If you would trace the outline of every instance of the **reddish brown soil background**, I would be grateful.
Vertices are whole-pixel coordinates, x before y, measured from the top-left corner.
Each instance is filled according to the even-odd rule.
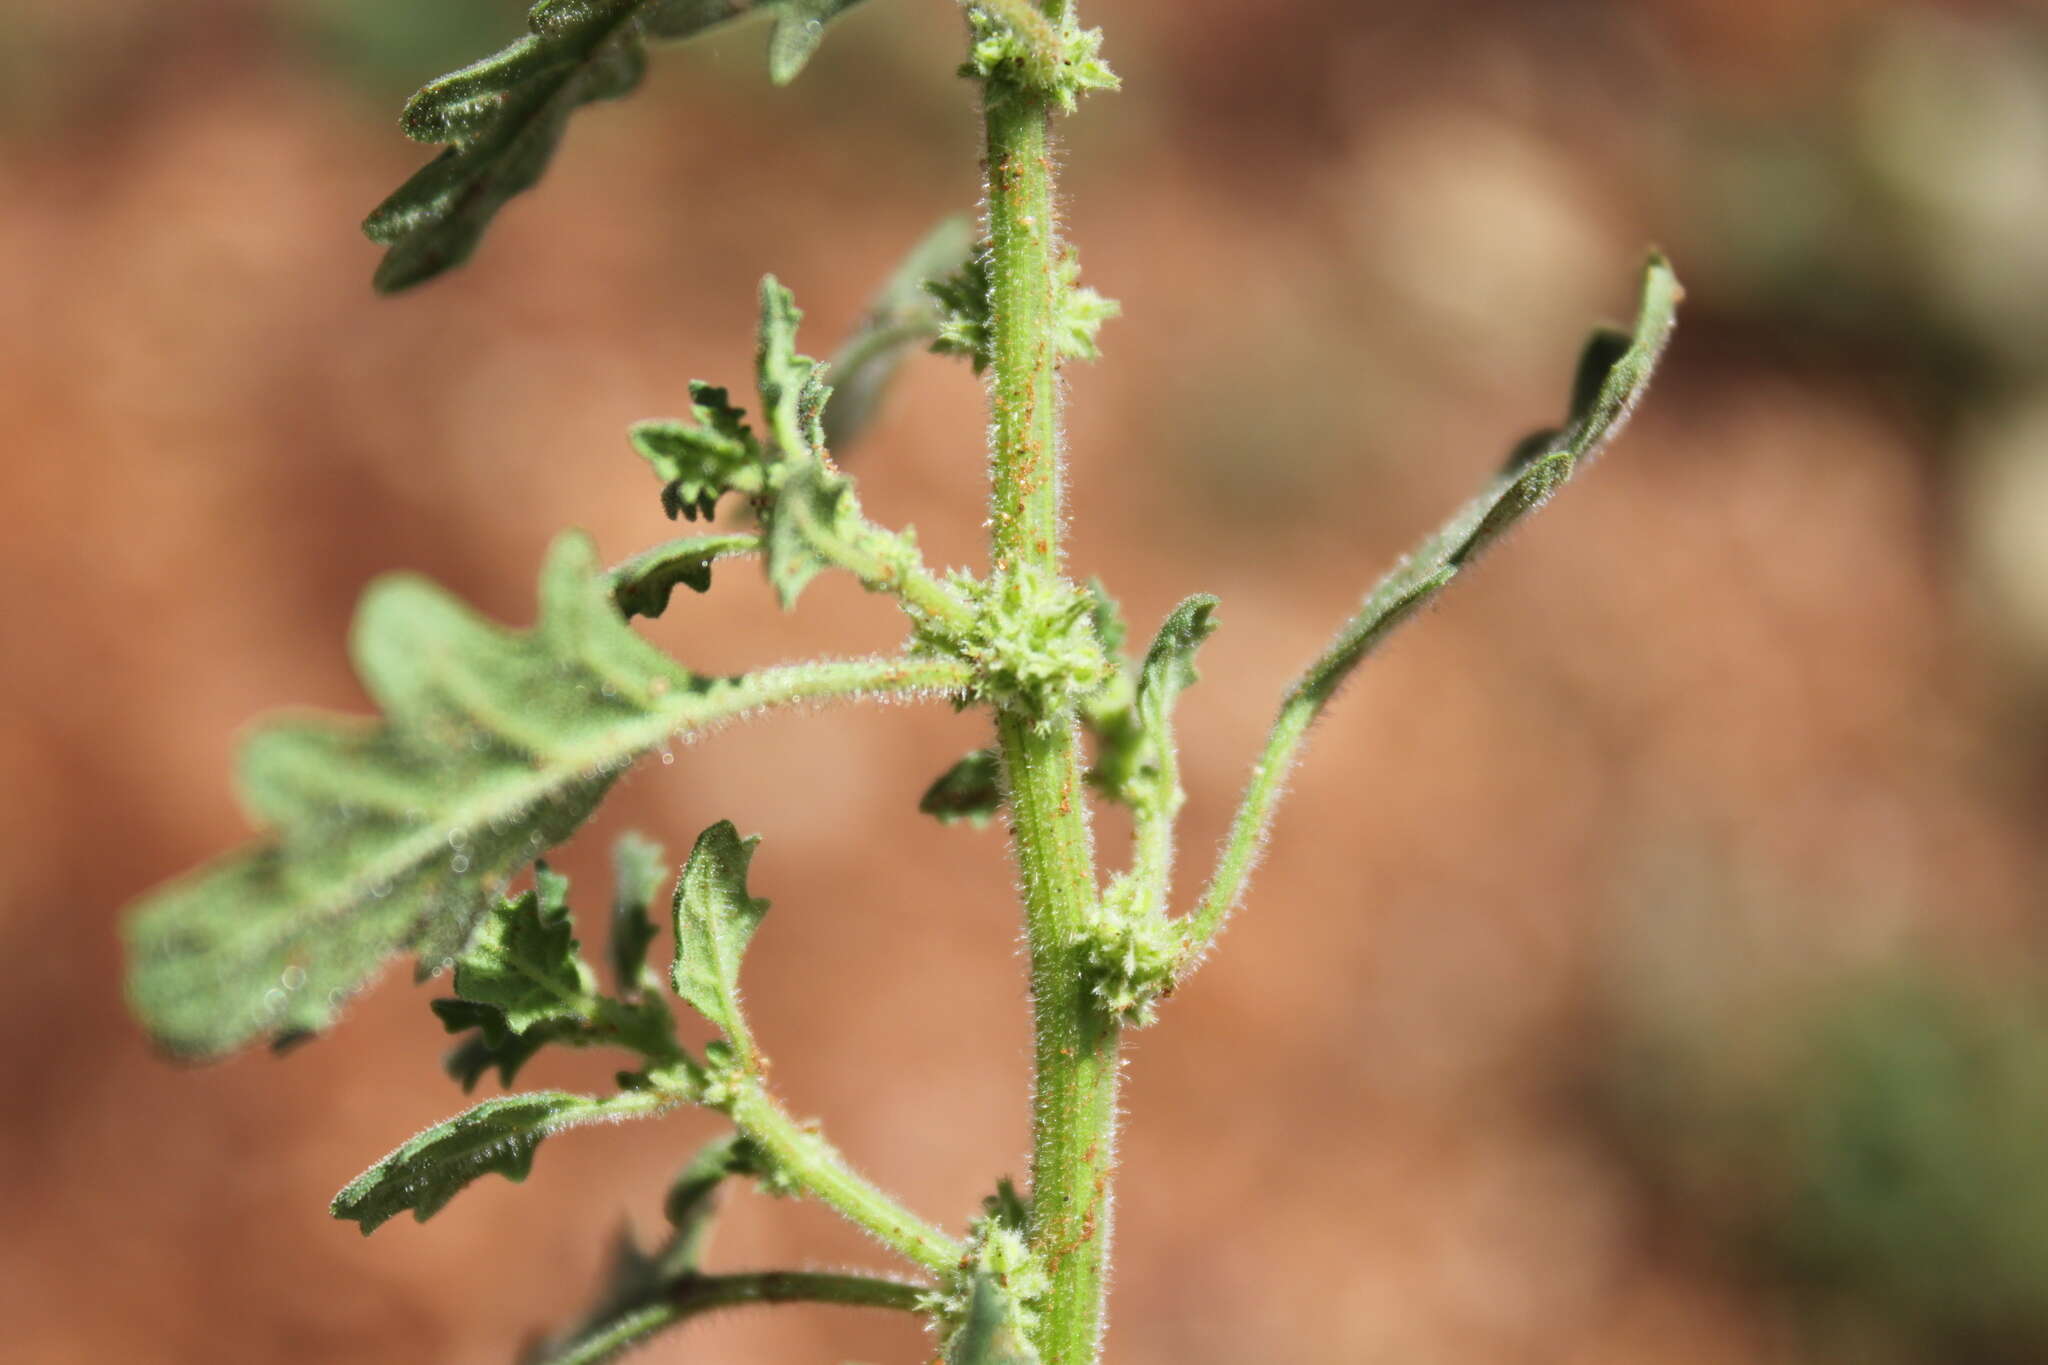
[[[1310,1361],[1726,1365],[1781,1358],[1775,1315],[1672,1227],[1617,1159],[1585,1102],[1615,924],[1654,912],[1656,866],[1685,855],[1798,891],[1782,932],[1934,940],[1967,959],[2027,951],[2042,903],[2043,690],[2006,484],[1983,493],[1974,454],[2031,400],[2037,354],[1995,318],[2040,313],[2044,272],[1888,199],[1847,215],[1844,284],[1804,289],[1769,252],[1811,185],[1748,174],[1728,129],[1778,129],[1834,166],[1876,42],[1981,42],[1994,66],[2031,28],[2018,6],[1855,3],[1093,0],[1127,87],[1068,126],[1066,196],[1091,279],[1126,305],[1100,364],[1072,374],[1072,563],[1120,591],[1139,631],[1188,591],[1219,593],[1224,624],[1185,707],[1188,877],[1204,867],[1279,689],[1389,559],[1556,407],[1583,327],[1625,309],[1642,247],[1670,248],[1694,294],[1666,379],[1611,459],[1375,662],[1325,723],[1227,949],[1131,1050],[1111,1356],[1120,1363]],[[580,1303],[619,1222],[656,1220],[660,1189],[709,1118],[559,1140],[524,1187],[487,1180],[433,1222],[362,1238],[324,1213],[335,1187],[453,1104],[422,993],[394,975],[326,1042],[194,1072],[155,1058],[121,1006],[120,910],[153,883],[244,837],[226,773],[239,726],[278,703],[362,704],[342,652],[352,602],[377,572],[416,568],[510,621],[527,620],[540,550],[567,523],[619,557],[668,533],[624,426],[680,407],[686,378],[743,372],[755,276],[772,268],[799,291],[823,348],[924,224],[974,202],[974,127],[949,0],[874,0],[788,93],[760,79],[751,36],[662,58],[640,98],[582,118],[544,189],[513,207],[472,269],[402,302],[373,299],[357,220],[419,157],[391,128],[408,71],[362,74],[307,37],[315,6],[280,0],[14,0],[0,24],[0,404],[9,610],[0,691],[0,1085],[0,1318],[17,1361],[496,1361]],[[678,849],[716,817],[765,834],[756,884],[777,903],[749,967],[749,996],[786,1095],[913,1205],[955,1222],[1026,1152],[1027,1034],[1010,878],[998,833],[928,827],[915,797],[977,730],[942,708],[775,718],[634,776],[568,866],[594,883],[606,833],[636,824]],[[920,360],[854,464],[872,513],[914,523],[940,563],[978,562],[982,463],[978,388],[961,366]],[[892,644],[889,608],[824,582],[786,619],[737,571],[654,632],[701,669]],[[794,1310],[707,1323],[645,1358],[738,1362],[920,1359],[916,1330],[841,1312]],[[726,1265],[878,1262],[817,1209],[735,1198],[716,1255]],[[2003,270],[1976,313],[1927,321],[1962,290],[1938,266]],[[543,1083],[591,1083],[575,1058],[535,1066]]]

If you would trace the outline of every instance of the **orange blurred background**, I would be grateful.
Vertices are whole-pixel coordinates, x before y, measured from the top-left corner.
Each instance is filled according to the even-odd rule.
[[[1558,409],[1584,329],[1627,308],[1644,246],[1671,252],[1691,298],[1659,388],[1604,464],[1372,663],[1320,728],[1244,913],[1209,966],[1131,1048],[1110,1355],[1117,1362],[2012,1362],[2048,1360],[2048,979],[2041,962],[2048,765],[2048,30],[2039,5],[1822,0],[1092,1],[1124,85],[1065,126],[1065,195],[1091,283],[1123,301],[1100,364],[1071,371],[1072,566],[1118,591],[1139,638],[1186,592],[1219,593],[1224,623],[1184,704],[1184,897],[1203,873],[1280,690],[1388,562]],[[238,728],[276,704],[364,705],[343,656],[351,604],[379,571],[423,570],[504,621],[527,621],[542,547],[578,524],[615,560],[671,533],[624,428],[684,407],[686,379],[744,374],[756,277],[772,269],[797,291],[822,354],[929,223],[976,200],[976,126],[952,0],[870,0],[841,24],[796,86],[768,87],[753,30],[661,54],[639,96],[580,115],[548,181],[507,211],[471,268],[400,301],[374,299],[358,219],[425,156],[393,128],[406,92],[518,32],[517,0],[15,0],[0,11],[0,410],[11,591],[0,761],[14,795],[0,830],[0,1317],[18,1361],[499,1361],[580,1307],[623,1220],[651,1235],[669,1174],[717,1125],[708,1114],[550,1142],[525,1186],[483,1180],[433,1221],[362,1237],[324,1212],[333,1191],[405,1136],[460,1106],[422,990],[397,971],[326,1041],[191,1072],[155,1058],[120,1002],[119,910],[152,884],[246,837],[227,779]],[[610,834],[637,826],[680,853],[715,818],[764,834],[754,886],[777,902],[749,963],[748,996],[783,1093],[911,1205],[956,1226],[1027,1150],[1028,1031],[1010,873],[997,832],[932,826],[916,798],[980,733],[942,706],[765,719],[634,774],[564,863],[598,905]],[[964,365],[917,359],[851,464],[878,519],[913,523],[937,563],[980,562],[981,392]],[[893,609],[826,579],[785,619],[755,576],[735,569],[651,629],[701,671],[894,644]],[[831,1309],[777,1309],[696,1325],[645,1360],[910,1361],[929,1351],[915,1326]],[[732,1197],[715,1265],[883,1264],[816,1207]],[[602,1085],[603,1057],[539,1060],[538,1085]]]

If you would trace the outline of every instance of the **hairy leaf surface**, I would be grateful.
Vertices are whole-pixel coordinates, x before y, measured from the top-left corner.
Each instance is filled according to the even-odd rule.
[[[388,250],[375,278],[377,289],[393,293],[423,282],[468,260],[500,208],[541,180],[577,108],[629,94],[646,70],[646,41],[687,39],[755,11],[774,16],[768,64],[777,84],[792,80],[819,46],[827,23],[859,0],[541,0],[528,13],[528,33],[496,54],[428,84],[408,102],[400,126],[414,140],[448,146],[367,217],[363,231]]]
[[[747,876],[759,836],[742,840],[731,821],[721,821],[701,833],[677,884],[674,899],[675,956],[670,979],[677,994],[723,1032],[746,1060],[751,1060],[752,1044],[739,1004],[738,981],[742,958],[770,903],[748,895]]]
[[[582,958],[566,899],[567,881],[543,867],[536,871],[536,886],[515,899],[500,901],[484,918],[454,968],[455,990],[466,1001],[499,1009],[511,1031],[521,1034],[542,1023],[585,1020],[594,1009],[594,980]]]
[[[759,538],[748,533],[690,538],[656,546],[614,569],[615,599],[624,616],[659,617],[666,611],[675,587],[680,585],[700,594],[710,590],[713,564],[720,559],[758,550]]]
[[[410,1210],[417,1221],[427,1221],[473,1180],[494,1172],[521,1183],[530,1171],[535,1149],[544,1138],[565,1128],[650,1115],[675,1104],[673,1099],[652,1091],[631,1091],[607,1099],[561,1092],[544,1092],[496,1097],[422,1132],[385,1157],[337,1194],[330,1209],[335,1218],[358,1222],[365,1235],[398,1214]]]
[[[579,828],[627,764],[673,737],[771,705],[818,697],[952,685],[933,664],[880,661],[799,665],[727,679],[694,675],[640,639],[622,620],[589,540],[573,533],[558,540],[543,575],[539,627],[519,633],[482,621],[446,593],[415,577],[393,577],[372,588],[358,617],[352,648],[364,685],[386,714],[381,723],[318,715],[270,723],[246,743],[239,783],[245,803],[268,835],[261,842],[148,896],[128,923],[131,1001],[158,1038],[175,1052],[216,1057],[263,1036],[287,1037],[322,1029],[395,952],[415,949],[424,973],[452,963],[505,879]]]

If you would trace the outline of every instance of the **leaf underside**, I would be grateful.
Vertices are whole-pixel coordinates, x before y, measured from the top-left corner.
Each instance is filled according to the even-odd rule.
[[[675,735],[802,693],[758,675],[740,678],[696,677],[643,641],[623,622],[589,540],[573,533],[557,540],[542,577],[540,625],[522,633],[484,622],[445,592],[416,577],[394,577],[372,587],[357,618],[352,651],[365,687],[384,712],[383,722],[314,714],[270,722],[247,740],[238,770],[243,802],[269,837],[147,897],[127,924],[131,1002],[160,1042],[197,1059],[220,1055],[262,1037],[285,1038],[322,1029],[394,953],[416,950],[424,976],[456,956],[508,878],[580,827],[626,764]]]

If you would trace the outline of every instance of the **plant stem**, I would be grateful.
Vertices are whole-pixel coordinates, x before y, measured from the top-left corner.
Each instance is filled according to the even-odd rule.
[[[545,1365],[594,1365],[662,1330],[699,1315],[725,1308],[757,1304],[804,1302],[880,1308],[916,1313],[926,1290],[920,1286],[874,1277],[851,1274],[776,1271],[686,1276],[668,1288],[665,1299],[636,1306],[546,1358]]]
[[[1057,355],[1054,333],[1058,303],[1056,261],[1058,238],[1049,144],[1050,105],[1042,97],[1018,90],[991,92],[986,113],[988,222],[990,245],[992,340],[992,548],[997,572],[1024,561],[1057,570],[1060,562],[1059,527],[1061,468]]]
[[[742,1085],[729,1111],[736,1126],[771,1158],[775,1172],[827,1205],[907,1259],[941,1277],[957,1271],[966,1248],[917,1216],[854,1170],[836,1148],[821,1135],[792,1118],[757,1082]]]
[[[1097,1358],[1110,1227],[1120,1029],[1090,994],[1076,942],[1077,932],[1097,893],[1077,734],[1071,714],[1039,720],[1003,713],[997,723],[1015,856],[1023,887],[1035,1026],[1031,1241],[1052,1281],[1040,1309],[1037,1345],[1045,1365],[1090,1365]],[[1050,102],[1038,94],[1014,88],[990,91],[986,112],[992,339],[992,557],[998,572],[1021,564],[1058,572],[1061,480],[1059,390],[1054,330],[1059,302],[1058,235],[1049,140]],[[1044,9],[1057,18],[1063,6],[1052,0]]]

